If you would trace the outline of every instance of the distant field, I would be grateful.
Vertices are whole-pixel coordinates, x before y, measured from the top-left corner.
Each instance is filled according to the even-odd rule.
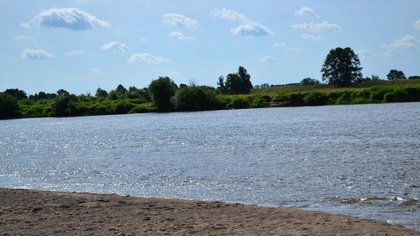
[[[408,79],[406,80],[398,80],[390,81],[386,80],[372,81],[366,82],[356,85],[352,87],[336,87],[324,84],[318,85],[299,85],[270,87],[270,88],[254,89],[251,91],[251,95],[266,96],[274,97],[280,94],[295,93],[304,93],[317,91],[322,92],[352,91],[356,90],[360,90],[373,87],[384,87],[393,88],[402,86],[403,87],[415,87],[420,86],[420,79]]]

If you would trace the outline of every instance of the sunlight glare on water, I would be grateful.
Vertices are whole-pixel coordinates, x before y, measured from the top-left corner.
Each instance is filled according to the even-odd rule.
[[[420,231],[420,206],[419,200],[420,194],[420,103],[387,104],[236,110],[188,113],[145,114],[67,118],[25,119],[0,121],[0,187],[64,191],[77,191],[153,197],[176,198],[238,202],[268,206],[293,207],[339,213],[397,223]]]

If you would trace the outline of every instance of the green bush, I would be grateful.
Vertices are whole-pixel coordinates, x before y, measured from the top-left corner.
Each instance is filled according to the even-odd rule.
[[[386,93],[384,97],[384,101],[388,103],[393,102],[402,102],[407,101],[409,97],[408,94],[404,89],[400,88],[396,88],[391,92]]]
[[[304,106],[305,104],[304,99],[305,95],[301,93],[290,93],[288,97],[290,102],[290,106]]]
[[[370,92],[367,90],[356,90],[358,91],[353,91],[350,96],[350,103],[353,104],[362,104],[369,103]]]
[[[245,98],[241,97],[233,97],[233,99],[226,105],[226,109],[239,109],[248,108],[250,107],[250,103]]]
[[[4,93],[0,93],[0,119],[5,119],[16,118],[20,116],[20,110],[17,99],[15,98],[9,94]]]
[[[306,105],[310,106],[327,105],[328,103],[328,97],[325,93],[319,92],[310,92],[304,96],[304,101]]]
[[[180,111],[194,111],[213,110],[218,108],[218,101],[216,98],[216,93],[212,90],[205,87],[197,86],[193,86],[189,87],[184,87],[176,91],[175,96],[171,99],[175,110]]]
[[[132,104],[128,102],[123,100],[124,101],[119,101],[112,109],[113,113],[116,114],[127,114],[134,106]]]
[[[408,101],[420,101],[420,87],[408,87],[404,88],[404,91],[407,92],[407,97]]]
[[[152,108],[150,103],[146,103],[148,104],[142,104],[134,106],[133,109],[130,110],[129,113],[146,113],[155,111],[154,108]]]
[[[42,116],[45,117],[50,117],[54,115],[54,112],[51,106],[49,105],[47,106],[45,106],[42,112]]]
[[[250,107],[253,108],[264,108],[268,106],[268,103],[266,99],[259,97],[257,97],[251,102]]]
[[[109,104],[104,102],[96,103],[94,103],[94,104],[88,107],[88,113],[91,115],[106,115],[111,113],[109,106]]]
[[[386,87],[382,86],[377,86],[379,87],[374,87],[370,89],[370,94],[369,101],[372,103],[383,102],[386,93],[392,92],[393,89],[391,88]]]

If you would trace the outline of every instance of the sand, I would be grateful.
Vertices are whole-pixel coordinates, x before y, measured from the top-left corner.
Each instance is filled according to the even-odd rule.
[[[292,209],[260,207],[255,205],[229,204],[221,202],[210,202],[170,199],[138,198],[111,194],[71,193],[13,189],[0,189],[0,235],[147,235],[420,235],[420,232],[411,230],[398,225],[341,215]]]

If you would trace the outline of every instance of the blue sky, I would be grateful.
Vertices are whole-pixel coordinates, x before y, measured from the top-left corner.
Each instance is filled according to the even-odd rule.
[[[262,1],[236,0],[223,1],[219,0],[129,0],[123,1],[101,0],[69,0],[65,1],[47,0],[28,1],[18,0],[0,0],[1,49],[0,58],[0,91],[10,88],[19,88],[31,95],[40,91],[53,92],[63,89],[76,94],[94,93],[98,87],[109,91],[121,84],[127,88],[132,85],[140,88],[147,87],[153,79],[163,76],[168,76],[177,83],[217,86],[218,76],[236,72],[239,66],[244,66],[250,74],[253,85],[296,83],[307,77],[321,80],[321,66],[330,49],[338,47],[350,47],[359,55],[364,76],[379,75],[383,80],[391,69],[402,70],[407,76],[420,75],[420,0],[354,1],[344,1],[266,0]]]

